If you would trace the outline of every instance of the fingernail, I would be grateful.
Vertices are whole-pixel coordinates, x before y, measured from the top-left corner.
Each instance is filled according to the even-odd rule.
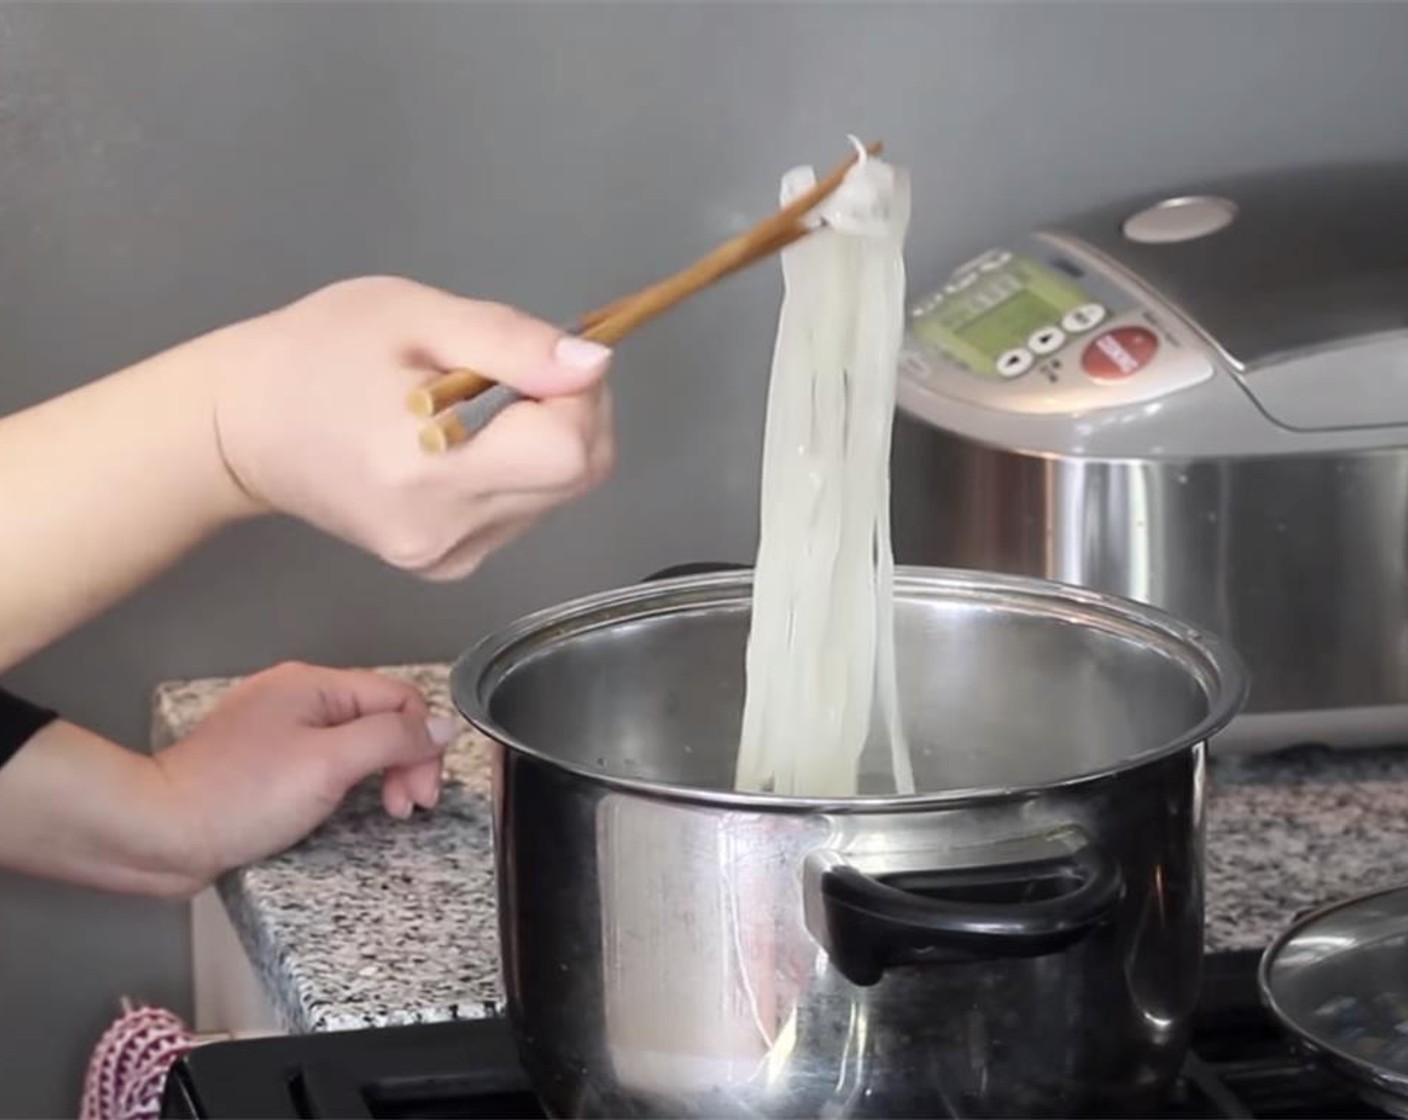
[[[428,777],[422,778],[418,785],[415,797],[416,802],[426,811],[434,808],[439,798],[441,780],[439,772],[435,772]]]
[[[560,363],[571,368],[584,371],[595,369],[605,364],[611,356],[611,350],[600,343],[574,336],[566,335],[559,339],[555,348],[555,359]]]
[[[403,790],[398,789],[391,799],[393,803],[391,807],[391,815],[402,820],[407,820],[413,813],[413,802],[407,793]]]
[[[433,716],[428,719],[426,724],[428,733],[432,741],[438,746],[447,747],[455,740],[459,729],[458,721],[452,717],[440,716]]]

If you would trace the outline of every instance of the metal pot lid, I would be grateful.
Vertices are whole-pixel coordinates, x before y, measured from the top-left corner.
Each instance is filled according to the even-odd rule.
[[[1267,949],[1260,966],[1260,994],[1269,1010],[1299,1043],[1358,1086],[1362,1096],[1394,1114],[1408,1117],[1408,885],[1379,891],[1318,909],[1300,918]]]

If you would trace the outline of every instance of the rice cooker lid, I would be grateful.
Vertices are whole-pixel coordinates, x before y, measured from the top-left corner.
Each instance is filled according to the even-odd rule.
[[[1408,423],[1408,164],[1303,168],[1204,183],[1186,192],[1172,192],[1100,207],[1050,229],[1084,246],[1118,273],[1187,320],[1229,364],[1247,392],[1277,422],[1304,429]]]

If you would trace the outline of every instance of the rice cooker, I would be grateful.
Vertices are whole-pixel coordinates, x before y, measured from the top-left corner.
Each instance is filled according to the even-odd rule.
[[[1270,749],[1310,743],[1338,747],[1408,743],[1408,166],[1346,166],[1297,169],[1215,182],[1105,205],[991,248],[921,292],[912,305],[902,360],[894,451],[894,537],[897,562],[976,569],[1049,578],[1148,602],[1222,635],[1241,652],[1253,675],[1249,704],[1215,744],[1222,750]]]

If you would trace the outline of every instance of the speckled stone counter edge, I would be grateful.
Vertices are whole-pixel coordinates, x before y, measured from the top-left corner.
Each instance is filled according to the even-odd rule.
[[[226,874],[216,887],[221,900],[282,1029],[297,1032],[357,1029],[385,1024],[478,1018],[500,1012],[497,945],[480,945],[467,962],[476,973],[467,993],[447,992],[442,1000],[410,1006],[351,1007],[330,998],[326,989],[333,986],[319,958],[286,941],[287,929],[278,929],[289,909],[288,893],[298,867],[337,853],[339,821],[375,821],[384,831],[399,824],[382,819],[374,787],[356,791],[331,822],[292,850],[255,865]],[[425,824],[437,834],[468,832],[482,842],[469,845],[467,855],[479,880],[477,890],[464,883],[468,905],[492,919],[493,903],[485,881],[493,882],[493,854],[489,832],[487,744],[466,727],[447,757],[443,811]],[[150,746],[158,751],[189,732],[238,678],[210,678],[163,682],[152,697]],[[417,683],[437,713],[449,714],[446,664],[412,664],[377,670]],[[301,900],[316,926],[318,910],[337,906],[339,900],[324,893]]]
[[[283,955],[265,927],[246,887],[247,869],[239,869],[226,875],[217,885],[217,890],[248,957],[283,1028],[289,1031],[311,1030],[302,1002],[289,996],[296,990],[296,979],[284,970]],[[219,696],[236,682],[231,677],[162,682],[155,690],[151,701],[150,746],[153,751],[164,749],[182,735]]]

